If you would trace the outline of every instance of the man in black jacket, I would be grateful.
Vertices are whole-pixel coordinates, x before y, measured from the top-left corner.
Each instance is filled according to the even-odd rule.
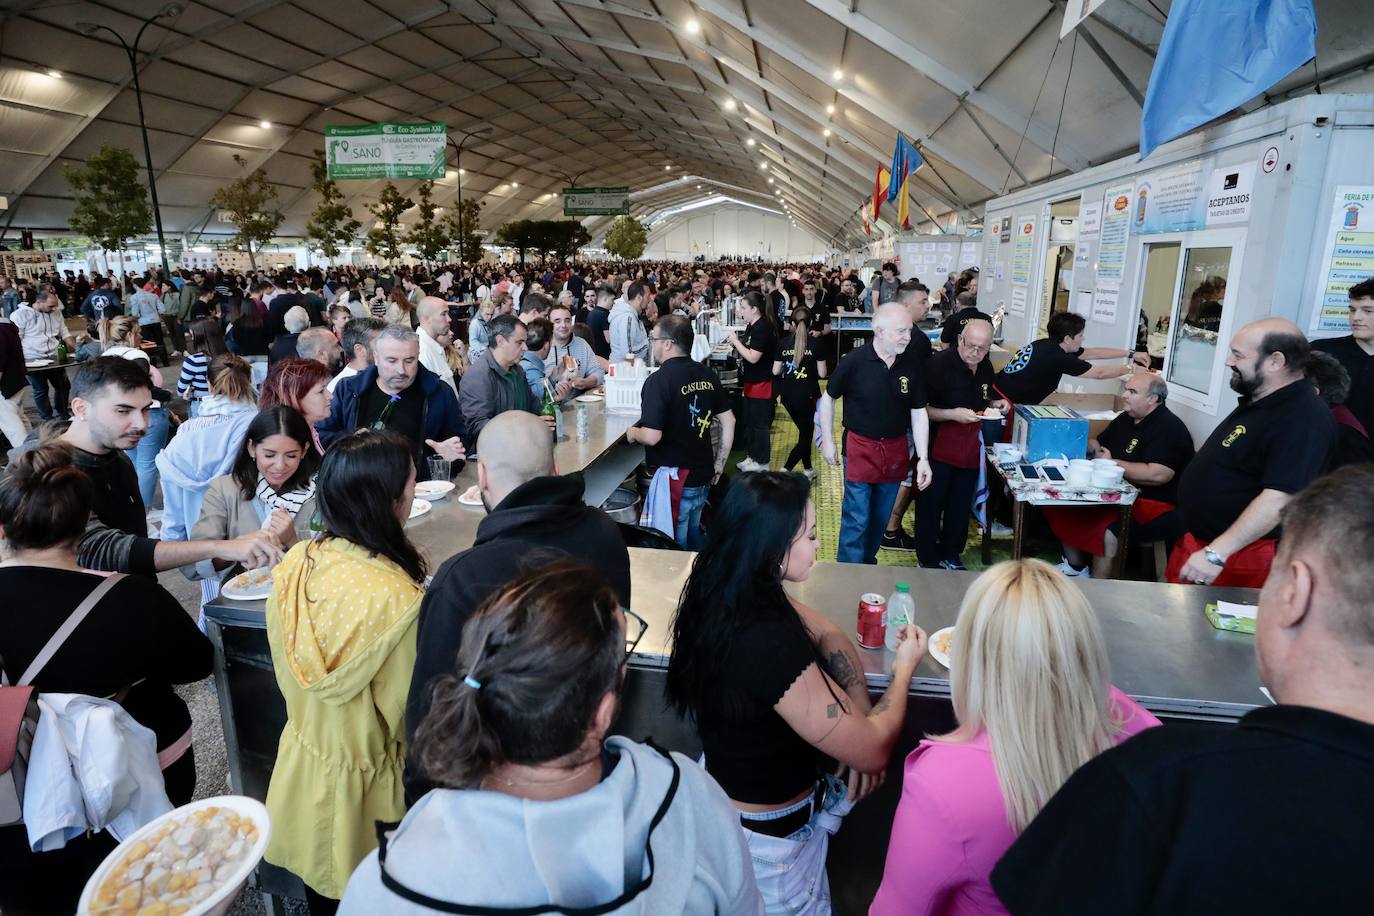
[[[626,607],[630,597],[629,555],[616,523],[601,510],[583,503],[584,484],[580,475],[556,476],[549,430],[538,416],[520,411],[506,411],[489,420],[480,435],[477,460],[478,485],[489,514],[480,523],[473,546],[448,559],[435,574],[422,602],[418,625],[417,654],[406,710],[407,747],[413,747],[415,731],[429,707],[433,680],[452,671],[467,620],[488,597],[530,565],[539,562],[541,551],[568,555],[600,569]],[[407,760],[404,780],[407,800],[412,803],[432,787],[412,758]]]

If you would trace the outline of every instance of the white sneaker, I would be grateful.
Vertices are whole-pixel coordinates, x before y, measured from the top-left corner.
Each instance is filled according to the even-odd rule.
[[[1014,532],[1012,528],[1005,525],[999,522],[993,521],[991,528],[991,537],[998,538],[1007,538],[1012,536]]]
[[[750,472],[758,470],[762,467],[751,458],[747,457],[736,464],[738,470],[742,472]]]
[[[804,476],[810,481],[814,482],[817,477],[817,472],[814,468],[803,469]]]
[[[766,472],[770,470],[770,465],[766,464],[755,464],[753,471]]]
[[[1080,569],[1076,569],[1065,559],[1061,559],[1061,561],[1056,567],[1057,570],[1067,577],[1084,577],[1091,578],[1090,565]]]

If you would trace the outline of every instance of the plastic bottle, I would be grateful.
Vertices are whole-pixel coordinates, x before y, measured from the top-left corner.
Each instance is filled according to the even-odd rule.
[[[580,442],[584,442],[589,440],[589,420],[585,404],[579,404],[577,409],[576,430],[576,439]]]
[[[914,600],[910,594],[908,582],[900,581],[895,584],[894,592],[890,594],[887,600],[885,645],[888,650],[896,651],[899,642],[900,628],[914,624]]]

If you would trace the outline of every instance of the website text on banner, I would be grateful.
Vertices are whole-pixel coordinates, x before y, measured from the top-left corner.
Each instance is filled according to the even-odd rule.
[[[417,180],[437,180],[445,177],[447,130],[445,122],[427,122],[416,124],[378,123],[325,128],[327,170],[330,180],[410,179]]]

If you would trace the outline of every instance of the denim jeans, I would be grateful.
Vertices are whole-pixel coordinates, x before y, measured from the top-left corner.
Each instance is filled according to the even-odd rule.
[[[70,382],[64,369],[27,373],[27,379],[32,392],[36,408],[42,420],[46,421],[68,414]],[[49,400],[48,387],[50,383],[53,387],[55,404]]]
[[[831,895],[826,868],[829,839],[841,826],[842,818],[854,807],[841,790],[838,796],[828,794],[823,809],[814,809],[808,823],[788,837],[777,837],[749,830],[749,821],[770,819],[809,804],[808,800],[764,817],[742,816],[741,823],[758,887],[764,902],[764,913],[768,916],[828,916],[832,911]]]
[[[838,542],[837,560],[841,562],[875,564],[878,548],[901,483],[872,484],[852,482],[846,479],[844,483],[841,524]]]
[[[152,507],[158,480],[158,472],[155,461],[157,455],[167,443],[169,427],[166,409],[161,407],[150,409],[148,420],[148,429],[135,447],[124,451],[134,464],[137,475],[140,493],[145,509]]]
[[[675,527],[675,539],[679,546],[692,551],[700,550],[702,542],[700,521],[710,487],[708,486],[684,487],[681,494]]]

